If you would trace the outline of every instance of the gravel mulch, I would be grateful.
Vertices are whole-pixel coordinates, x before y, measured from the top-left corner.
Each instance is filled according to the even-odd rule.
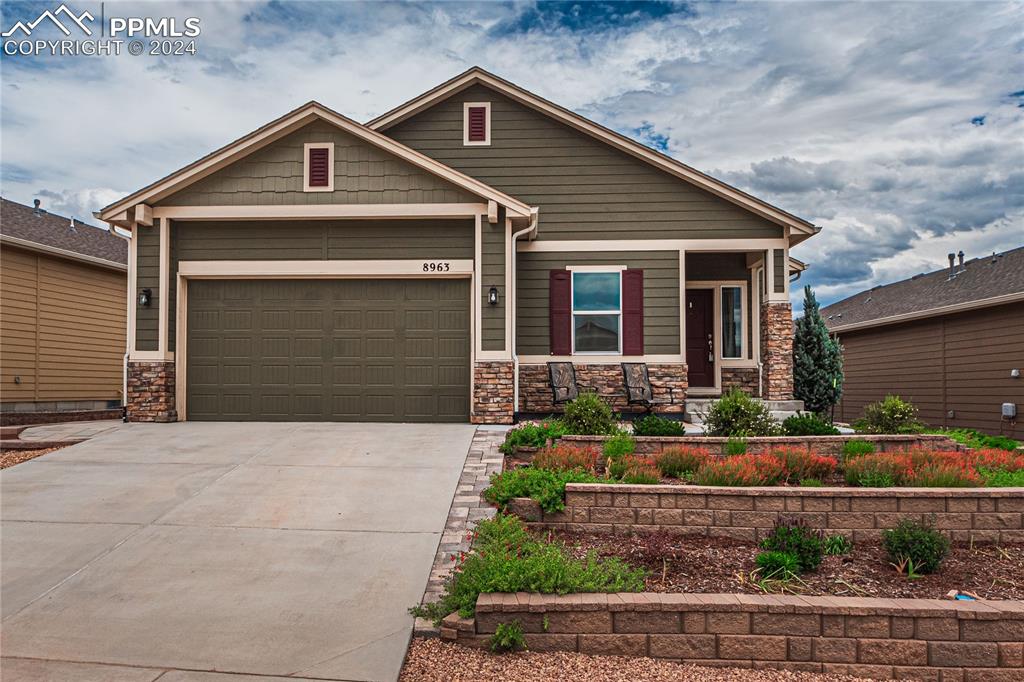
[[[0,452],[0,469],[5,469],[15,465],[55,451],[62,448],[57,447],[49,448],[30,450],[7,450]]]
[[[728,668],[705,668],[652,659],[586,655],[566,652],[548,653],[523,652],[499,655],[463,647],[437,639],[413,638],[400,678],[401,682],[466,682],[493,681],[526,682],[579,681],[600,682],[854,682],[860,678],[821,674],[763,670],[743,670]]]
[[[786,586],[784,591],[806,595],[899,598],[943,598],[952,589],[970,591],[985,599],[1024,599],[1024,543],[1004,546],[955,544],[937,573],[909,581],[892,567],[880,543],[858,543],[848,555],[826,557],[817,571],[803,575]],[[565,542],[578,557],[594,549],[601,557],[618,556],[635,566],[647,569],[646,589],[653,592],[746,593],[764,593],[751,576],[756,566],[754,559],[759,550],[755,545],[722,538],[674,536],[668,534],[621,536],[546,531],[543,536]]]

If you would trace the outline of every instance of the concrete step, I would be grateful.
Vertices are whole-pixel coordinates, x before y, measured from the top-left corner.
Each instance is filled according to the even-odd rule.
[[[756,399],[766,404],[773,418],[780,422],[804,410],[804,402],[797,400],[775,400],[763,401]],[[686,421],[698,425],[704,422],[699,414],[707,412],[711,405],[718,398],[687,398],[684,404],[684,417]]]

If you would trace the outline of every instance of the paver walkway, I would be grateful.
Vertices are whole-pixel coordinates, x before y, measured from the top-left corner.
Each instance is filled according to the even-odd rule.
[[[131,424],[0,472],[2,491],[2,680],[140,680],[224,682],[237,678],[223,673],[258,675],[260,679],[396,680],[414,622],[406,609],[421,599],[475,429],[468,425],[275,424],[187,423],[161,425]]]

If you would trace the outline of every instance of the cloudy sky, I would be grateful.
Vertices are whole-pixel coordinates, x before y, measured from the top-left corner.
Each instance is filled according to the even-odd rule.
[[[81,217],[313,98],[358,120],[366,120],[476,64],[823,226],[822,233],[793,252],[813,265],[804,278],[826,303],[871,286],[943,266],[946,252],[963,249],[969,257],[1024,245],[1024,4],[846,2],[707,4],[665,2],[437,3],[276,2],[105,3],[105,16],[200,17],[197,56],[7,57],[0,59],[2,195],[26,203],[38,197],[52,210]],[[4,1],[0,6],[4,28],[58,5]],[[99,3],[70,2],[72,9],[101,15]]]

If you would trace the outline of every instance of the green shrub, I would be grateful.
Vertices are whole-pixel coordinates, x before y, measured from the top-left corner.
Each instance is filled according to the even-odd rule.
[[[979,473],[984,480],[984,485],[988,487],[1024,487],[1024,469],[1012,472],[1000,470],[983,469],[979,469]]]
[[[594,483],[604,480],[582,469],[562,470],[549,470],[527,467],[505,471],[491,477],[490,486],[483,493],[485,499],[503,511],[511,499],[519,497],[528,497],[537,501],[545,512],[553,513],[564,509],[564,496],[566,484],[571,482]]]
[[[712,402],[706,415],[702,415],[706,433],[711,436],[770,436],[779,434],[781,430],[777,421],[772,417],[768,408],[763,402],[754,399],[737,389],[732,389],[720,399]]]
[[[800,571],[798,558],[793,553],[776,551],[766,551],[758,554],[755,561],[763,578],[768,579],[787,581],[798,575]]]
[[[615,433],[617,428],[611,408],[595,392],[581,393],[577,398],[566,404],[562,421],[568,433],[576,435],[606,435]]]
[[[437,625],[448,613],[457,612],[463,617],[473,617],[478,596],[485,592],[527,592],[548,594],[634,592],[643,591],[644,570],[633,568],[618,558],[599,559],[593,551],[581,559],[574,559],[563,545],[539,540],[528,534],[520,521],[514,517],[499,515],[493,519],[480,521],[473,547],[445,582],[443,595],[439,601],[410,609],[413,615],[432,619]]]
[[[827,421],[812,413],[801,413],[787,418],[782,424],[783,432],[789,436],[806,436],[829,435],[839,435],[839,430]]]
[[[830,556],[847,554],[852,550],[853,544],[851,540],[845,536],[837,534],[827,536],[824,540],[823,549],[825,554]]]
[[[685,435],[685,428],[681,422],[673,420],[654,414],[650,414],[639,418],[633,422],[633,435],[638,436],[681,436]]]
[[[560,420],[552,419],[539,424],[527,423],[522,424],[510,430],[507,434],[505,440],[500,447],[500,451],[506,454],[513,454],[518,447],[543,447],[550,441],[554,441],[566,434],[565,427]]]
[[[805,291],[803,315],[794,323],[793,352],[793,384],[794,398],[803,401],[807,409],[812,412],[822,414],[838,403],[841,396],[844,379],[842,349],[838,341],[829,332],[825,322],[820,313],[819,305],[810,286],[806,286]]]
[[[633,454],[636,449],[636,443],[633,437],[629,433],[621,432],[612,436],[604,442],[603,449],[604,456],[615,459],[620,458],[625,455]]]
[[[799,479],[799,485],[802,487],[822,487],[823,485],[822,481],[818,479],[812,478]]]
[[[626,467],[621,479],[623,483],[628,484],[651,485],[660,483],[660,471],[655,465],[649,462],[635,462]]]
[[[857,421],[854,426],[858,432],[876,434],[898,434],[919,433],[925,428],[917,419],[917,410],[910,401],[906,401],[895,395],[888,395],[881,401],[865,406],[863,418]]]
[[[844,460],[866,454],[872,454],[876,451],[873,443],[869,441],[859,440],[850,440],[845,442],[842,449],[842,453]]]
[[[703,448],[681,447],[668,447],[655,456],[655,463],[663,476],[675,478],[682,478],[686,475],[694,472],[712,458],[709,451]]]
[[[775,524],[770,534],[761,541],[760,547],[765,550],[792,554],[796,557],[800,573],[816,569],[822,561],[824,549],[824,540],[822,532],[811,528],[805,521],[793,519],[780,519]]]
[[[725,455],[729,456],[746,454],[747,450],[747,442],[745,438],[732,436],[727,439],[725,446]]]
[[[883,545],[891,561],[897,565],[911,560],[915,572],[924,574],[936,571],[950,549],[950,541],[931,524],[919,522],[909,519],[903,519],[895,528],[883,530]]]
[[[627,470],[635,466],[643,466],[652,464],[649,458],[632,455],[625,455],[620,457],[608,459],[606,473],[610,479],[617,481],[622,479],[625,475]]]
[[[508,623],[500,623],[496,626],[495,631],[489,641],[491,651],[500,653],[527,650],[523,629],[519,621],[515,620]]]
[[[969,429],[929,429],[925,433],[944,435],[955,441],[973,449],[999,449],[1009,451],[1013,451],[1020,447],[1020,442],[1005,436],[993,436],[981,433],[975,430]]]

